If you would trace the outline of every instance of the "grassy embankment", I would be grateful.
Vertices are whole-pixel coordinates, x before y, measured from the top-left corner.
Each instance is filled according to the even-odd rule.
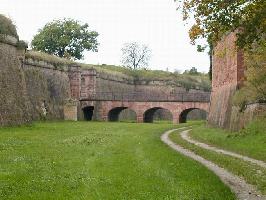
[[[260,120],[252,123],[245,129],[239,132],[233,133],[228,132],[220,129],[206,127],[203,123],[202,125],[194,126],[192,132],[189,134],[195,139],[201,141],[205,143],[245,155],[258,159],[265,161],[266,149],[265,120]],[[266,194],[266,169],[250,163],[243,161],[239,159],[217,153],[207,150],[201,148],[195,145],[189,143],[182,139],[179,134],[174,133],[170,135],[171,140],[180,145],[211,161],[239,176],[243,177],[247,182],[254,185],[264,194]]]
[[[207,91],[210,91],[210,82],[209,78],[207,74],[201,74],[195,75],[174,73],[161,70],[131,70],[125,67],[112,65],[107,65],[105,64],[101,65],[97,65],[80,63],[75,63],[85,69],[94,69],[99,72],[107,73],[115,76],[119,76],[135,78],[137,80],[145,80],[147,84],[149,81],[158,80],[164,81],[166,84],[179,86],[183,87],[187,89],[199,89]],[[74,61],[63,58],[60,58],[56,56],[47,54],[42,52],[32,51],[27,51],[25,55],[27,59],[39,60],[40,61],[45,61],[54,65],[55,67],[60,68],[66,65],[75,64]]]
[[[152,124],[81,122],[56,122],[52,123],[36,123],[31,126],[27,126],[15,128],[0,128],[0,199],[102,199],[150,199],[154,200],[169,199],[188,200],[195,199],[224,200],[235,199],[231,192],[214,174],[198,163],[179,154],[171,149],[160,141],[160,135],[166,130],[177,126],[169,124]]]

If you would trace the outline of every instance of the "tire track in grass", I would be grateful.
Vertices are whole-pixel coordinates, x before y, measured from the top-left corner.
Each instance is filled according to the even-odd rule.
[[[205,149],[210,150],[215,152],[220,153],[234,157],[250,162],[264,168],[266,168],[266,163],[260,160],[258,160],[245,156],[229,151],[217,148],[201,142],[195,140],[190,137],[188,133],[190,132],[188,131],[185,131],[181,132],[181,138],[188,142]]]
[[[202,164],[210,170],[214,172],[221,180],[221,181],[229,187],[236,195],[239,200],[266,200],[266,196],[261,195],[258,191],[256,191],[255,187],[251,185],[246,183],[244,180],[237,176],[220,167],[212,162],[207,160],[191,151],[180,146],[176,144],[169,139],[169,134],[173,132],[178,130],[179,129],[174,129],[166,132],[161,136],[161,140],[169,146],[180,153],[197,161]],[[182,134],[186,133],[186,134],[191,130],[185,130],[181,132]]]

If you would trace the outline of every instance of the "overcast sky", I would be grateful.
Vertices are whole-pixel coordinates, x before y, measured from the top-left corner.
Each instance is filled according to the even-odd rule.
[[[84,62],[92,64],[114,64],[119,65],[121,60],[121,48],[124,43],[134,41],[148,45],[152,50],[152,56],[149,68],[166,70],[166,68],[172,71],[176,69],[183,71],[192,67],[196,67],[199,71],[203,71],[207,72],[209,67],[209,61],[207,53],[198,53],[195,46],[192,46],[189,42],[188,31],[188,27],[184,25],[181,15],[176,10],[176,5],[174,0],[0,0],[0,13],[4,14],[12,19],[17,27],[20,39],[30,42],[39,29],[43,27],[48,22],[52,21],[53,19],[72,18],[79,20],[83,23],[89,23],[91,30],[97,31],[100,35],[98,39],[100,43],[99,50],[97,53],[86,52]]]

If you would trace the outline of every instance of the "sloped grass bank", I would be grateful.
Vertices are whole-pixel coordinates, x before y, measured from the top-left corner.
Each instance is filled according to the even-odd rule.
[[[214,174],[198,163],[179,154],[174,151],[160,141],[160,135],[166,130],[177,126],[166,124],[150,124],[83,122],[56,122],[52,123],[36,123],[31,126],[26,126],[18,128],[0,128],[0,199],[91,199],[95,200],[104,199],[136,199],[141,200],[154,199],[203,200],[230,200],[235,198],[231,192]]]
[[[229,132],[221,129],[215,128],[210,128],[203,125],[196,127],[190,132],[190,136],[195,139],[204,143],[231,151],[244,155],[255,158],[256,159],[261,160],[266,162],[266,118],[262,119],[259,119],[252,122],[244,129],[239,132]]]

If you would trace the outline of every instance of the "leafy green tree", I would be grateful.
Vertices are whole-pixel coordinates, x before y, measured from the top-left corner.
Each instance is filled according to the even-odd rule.
[[[240,28],[239,36],[237,42],[240,47],[248,47],[254,42],[258,41],[263,33],[265,33],[266,27],[266,0],[175,0],[178,2],[179,8],[181,8],[183,12],[183,19],[191,21],[190,17],[194,21],[190,29],[189,34],[192,44],[195,44],[197,39],[203,38],[207,39],[209,44],[215,44],[225,33],[229,31],[233,31]]]
[[[78,21],[71,19],[64,19],[62,20],[55,20],[51,22],[46,24],[43,29],[39,30],[38,34],[34,36],[33,40],[32,40],[31,44],[34,50],[36,50],[55,55],[61,57],[72,59],[82,59],[84,50],[92,51],[97,52],[97,48],[99,43],[97,41],[98,33],[95,31],[89,31],[89,27],[87,23],[81,25]]]

